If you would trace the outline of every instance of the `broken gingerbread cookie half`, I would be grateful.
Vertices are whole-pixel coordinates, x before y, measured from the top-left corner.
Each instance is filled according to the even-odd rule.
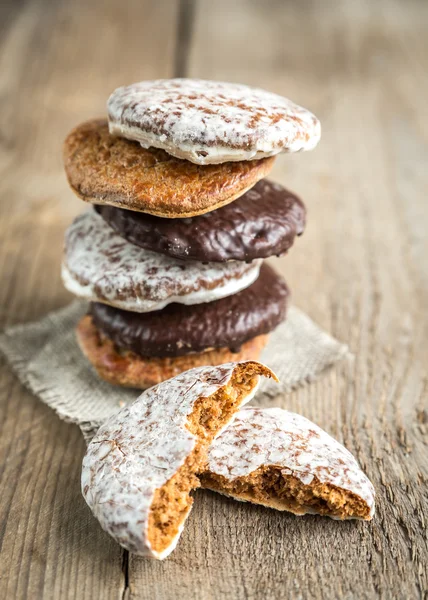
[[[278,408],[257,408],[250,407],[240,410],[233,421],[211,445],[207,470],[200,477],[202,486],[236,499],[302,515],[306,513],[324,515],[336,519],[356,519],[369,520],[373,517],[375,506],[375,494],[373,485],[361,469],[353,455],[343,446],[319,427],[303,416]]]
[[[209,445],[228,423],[241,406],[253,397],[261,375],[277,380],[272,370],[255,361],[247,361],[192,369],[143,392],[136,401],[122,409],[101,427],[89,445],[83,461],[82,476],[82,493],[87,503],[103,528],[123,547],[136,554],[162,560],[175,548],[192,506],[191,491],[199,486],[198,473],[205,467]]]

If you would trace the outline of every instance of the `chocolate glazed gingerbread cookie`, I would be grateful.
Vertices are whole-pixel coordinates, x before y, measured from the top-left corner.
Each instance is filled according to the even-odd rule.
[[[117,233],[132,243],[151,251],[182,259],[191,259],[203,262],[223,262],[231,260],[244,261],[281,255],[287,252],[294,242],[295,236],[303,234],[306,213],[304,205],[298,197],[277,183],[264,179],[235,201],[214,211],[202,215],[184,219],[166,219],[105,205],[96,206],[96,210]]]
[[[268,335],[285,317],[289,291],[284,281],[267,265],[263,265],[260,276],[254,284],[242,292],[218,301],[187,307],[180,304],[172,304],[160,311],[139,314],[116,309],[104,304],[92,303],[89,314],[82,318],[77,329],[78,342],[83,352],[101,377],[113,384],[144,389],[190,368],[205,365],[215,365],[230,361],[257,359],[268,340]]]
[[[135,313],[116,309],[102,303],[93,303],[89,311],[96,328],[121,349],[132,351],[141,356],[152,357],[174,357],[204,351],[209,349],[226,347],[233,351],[238,352],[243,344],[254,337],[271,332],[285,318],[286,308],[289,291],[285,282],[272,268],[265,264],[261,269],[259,278],[247,289],[230,297],[189,307],[181,304],[172,304],[160,311],[148,313]]]

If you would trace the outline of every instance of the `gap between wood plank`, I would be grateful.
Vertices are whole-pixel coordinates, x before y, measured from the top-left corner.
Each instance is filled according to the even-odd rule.
[[[189,57],[193,28],[195,9],[195,0],[180,0],[179,13],[177,23],[176,44],[175,51],[173,77],[187,77]]]
[[[129,552],[126,550],[123,551],[122,566],[122,570],[124,577],[124,585],[121,597],[123,599],[121,600],[126,600],[129,596]]]

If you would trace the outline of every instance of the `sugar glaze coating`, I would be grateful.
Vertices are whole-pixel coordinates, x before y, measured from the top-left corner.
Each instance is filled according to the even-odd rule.
[[[225,263],[210,263],[204,264],[192,261],[183,261],[146,250],[123,239],[93,210],[78,216],[66,232],[65,249],[62,271],[64,285],[71,292],[86,299],[105,303],[121,309],[137,312],[148,312],[161,309],[173,302],[188,304],[196,304],[216,300],[236,293],[252,284],[258,278],[261,261],[255,261],[250,264],[236,261]]]
[[[233,161],[252,160],[274,155],[280,152],[295,152],[314,149],[320,139],[321,131],[319,120],[310,112],[288,99],[261,89],[239,84],[193,79],[169,79],[165,80],[144,81],[116,89],[108,99],[109,133],[138,141],[146,148],[151,146],[163,149],[175,156],[202,165]]]
[[[319,427],[304,417],[279,408],[257,408],[249,407],[241,410],[230,425],[210,446],[209,453],[208,471],[232,481],[239,477],[245,477],[263,466],[278,466],[286,474],[295,476],[304,484],[309,485],[316,478],[322,483],[326,483],[351,492],[362,499],[370,509],[370,517],[374,514],[375,496],[373,485],[361,469],[352,454],[343,446]]]

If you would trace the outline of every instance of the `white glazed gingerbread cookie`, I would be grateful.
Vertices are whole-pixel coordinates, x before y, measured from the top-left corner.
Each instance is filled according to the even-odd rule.
[[[191,491],[199,486],[197,474],[206,463],[206,454],[210,442],[227,424],[242,404],[250,400],[256,390],[260,375],[277,379],[266,366],[254,361],[230,363],[214,367],[199,367],[183,373],[144,392],[135,402],[121,410],[103,425],[89,445],[83,461],[82,476],[82,492],[87,503],[103,528],[120,544],[133,553],[159,559],[165,558],[175,547],[192,506]]]
[[[109,98],[108,105],[109,129],[112,134],[140,142],[144,148],[153,147],[164,149],[173,156],[203,165],[235,161],[252,160],[275,155],[281,152],[295,152],[313,149],[318,143],[321,133],[320,122],[312,113],[283,97],[260,89],[238,84],[194,79],[170,79],[166,80],[145,81],[116,89]]]
[[[196,304],[210,302],[234,294],[251,285],[258,278],[261,261],[254,261],[249,264],[244,262],[232,261],[225,263],[201,263],[193,261],[183,261],[143,249],[127,241],[120,236],[93,210],[78,216],[66,232],[64,258],[62,268],[62,276],[65,287],[74,294],[85,299],[109,304],[117,308],[135,312],[148,312],[162,309],[168,304],[175,302],[183,304]]]
[[[300,515],[308,513],[326,515],[336,519],[359,519],[370,520],[374,514],[375,494],[373,486],[350,452],[320,428],[304,417],[279,408],[249,408],[240,411],[232,423],[211,445],[207,470],[201,477],[202,486],[240,500],[247,501]]]

